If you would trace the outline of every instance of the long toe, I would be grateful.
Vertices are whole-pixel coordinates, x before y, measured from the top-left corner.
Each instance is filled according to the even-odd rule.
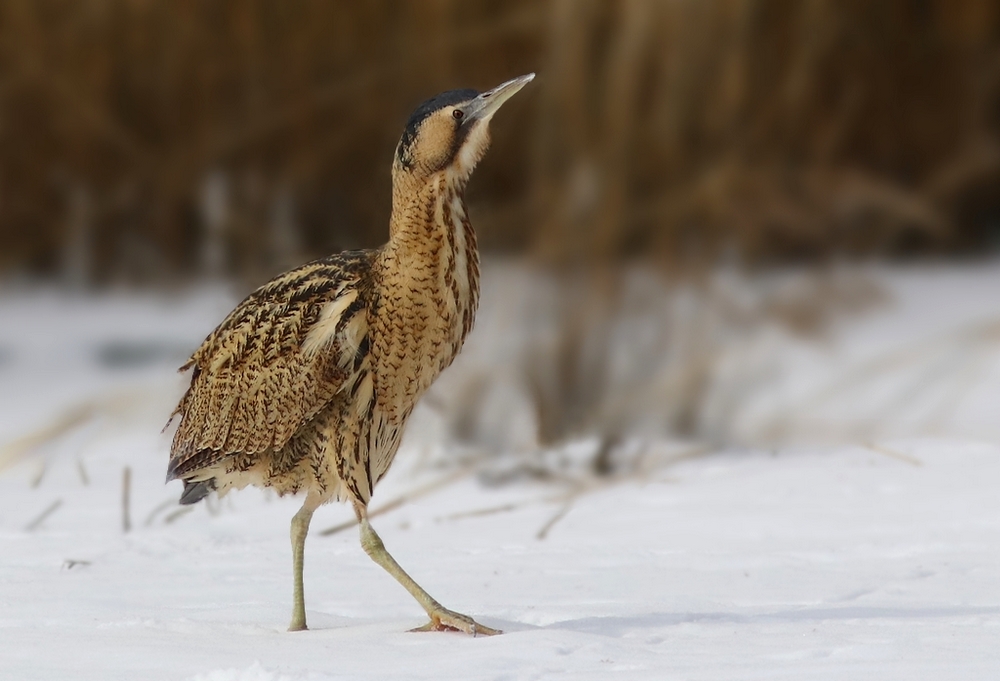
[[[491,636],[501,634],[501,630],[491,628],[478,623],[472,618],[463,614],[444,609],[430,613],[430,621],[426,624],[410,631],[415,632],[440,631],[460,631],[474,636]]]

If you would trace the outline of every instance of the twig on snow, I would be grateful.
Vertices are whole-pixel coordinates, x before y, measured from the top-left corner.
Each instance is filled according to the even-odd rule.
[[[186,515],[194,510],[194,506],[184,506],[165,517],[164,524],[171,524],[178,519]]]
[[[875,452],[917,467],[923,466],[923,462],[917,458],[874,443],[866,443],[864,446],[868,449]]]
[[[158,515],[170,507],[177,503],[175,497],[171,497],[164,500],[150,511],[145,520],[144,526],[148,527],[152,525]]]
[[[50,516],[62,505],[63,501],[62,499],[57,499],[51,504],[40,514],[33,520],[25,526],[25,532],[32,532],[39,528],[44,521]]]
[[[90,480],[82,458],[77,458],[77,470],[80,477],[81,481],[84,486],[89,486]]]
[[[34,489],[38,488],[43,480],[48,468],[47,462],[43,460],[39,462],[38,469],[31,482],[31,488]]]
[[[122,486],[122,528],[124,533],[128,533],[131,529],[130,508],[131,469],[128,465],[123,469]]]
[[[536,539],[540,540],[544,540],[547,536],[549,532],[560,520],[566,516],[571,509],[576,499],[579,495],[574,493],[564,504],[539,530],[536,535]]]
[[[82,566],[86,567],[91,565],[91,561],[85,560],[70,559],[66,559],[63,564],[63,568],[68,570],[73,568],[77,566]]]
[[[439,519],[449,521],[475,517],[479,517],[517,510],[533,502],[531,501],[527,501],[520,503],[511,503],[469,511],[459,512],[448,515]]]
[[[10,466],[22,457],[42,446],[52,441],[90,419],[95,412],[94,404],[87,403],[67,411],[48,426],[13,441],[0,448],[0,470]]]

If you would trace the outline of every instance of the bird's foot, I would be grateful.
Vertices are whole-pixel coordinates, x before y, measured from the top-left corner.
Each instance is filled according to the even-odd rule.
[[[478,623],[469,616],[442,608],[429,613],[431,619],[426,625],[409,630],[413,632],[442,631],[460,631],[474,636],[490,636],[501,634],[501,630],[491,628]]]
[[[303,618],[292,617],[293,618],[288,628],[288,632],[304,631],[308,630],[304,616]]]

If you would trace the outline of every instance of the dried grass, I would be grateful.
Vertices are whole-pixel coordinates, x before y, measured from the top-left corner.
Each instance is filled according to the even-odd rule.
[[[389,197],[388,161],[408,110],[429,93],[460,85],[486,87],[514,74],[538,70],[539,79],[496,121],[498,142],[472,187],[475,218],[487,249],[530,250],[560,263],[646,253],[697,269],[731,251],[752,262],[858,253],[894,254],[983,246],[1000,212],[1000,108],[1000,8],[991,0],[868,2],[724,0],[423,1],[410,3],[203,3],[4,0],[0,10],[0,268],[63,274],[71,281],[165,279],[203,267],[256,280],[288,263],[340,248],[377,245],[384,239]],[[222,220],[215,231],[204,194],[213,177],[225,178]],[[213,238],[222,255],[209,267],[202,255]]]

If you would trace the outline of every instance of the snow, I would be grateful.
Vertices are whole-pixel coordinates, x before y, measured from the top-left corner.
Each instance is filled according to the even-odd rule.
[[[73,299],[52,293],[20,292],[0,297],[0,551],[0,679],[291,681],[339,679],[1000,679],[1000,448],[988,404],[997,394],[996,352],[982,351],[976,388],[937,437],[894,434],[852,443],[723,449],[674,458],[640,476],[598,481],[582,493],[533,481],[493,488],[444,466],[433,437],[411,438],[373,500],[373,509],[439,480],[452,480],[372,520],[391,552],[442,603],[507,632],[492,638],[406,632],[425,620],[417,604],[362,552],[353,528],[324,537],[319,531],[350,519],[349,509],[334,504],[318,510],[306,548],[306,600],[310,632],[286,633],[292,595],[288,524],[298,502],[250,489],[176,515],[180,483],[162,484],[169,436],[159,432],[184,382],[169,369],[226,312],[231,300],[215,289],[174,297],[133,294]],[[996,266],[975,269],[885,275],[896,302],[837,330],[837,373],[884,353],[1000,319]],[[829,378],[832,349],[788,355],[798,374]],[[122,528],[122,479],[125,466],[131,470],[130,532]],[[52,437],[36,448],[16,439],[52,425]],[[137,358],[115,341],[157,339]],[[683,451],[685,443],[656,443],[664,452]]]

